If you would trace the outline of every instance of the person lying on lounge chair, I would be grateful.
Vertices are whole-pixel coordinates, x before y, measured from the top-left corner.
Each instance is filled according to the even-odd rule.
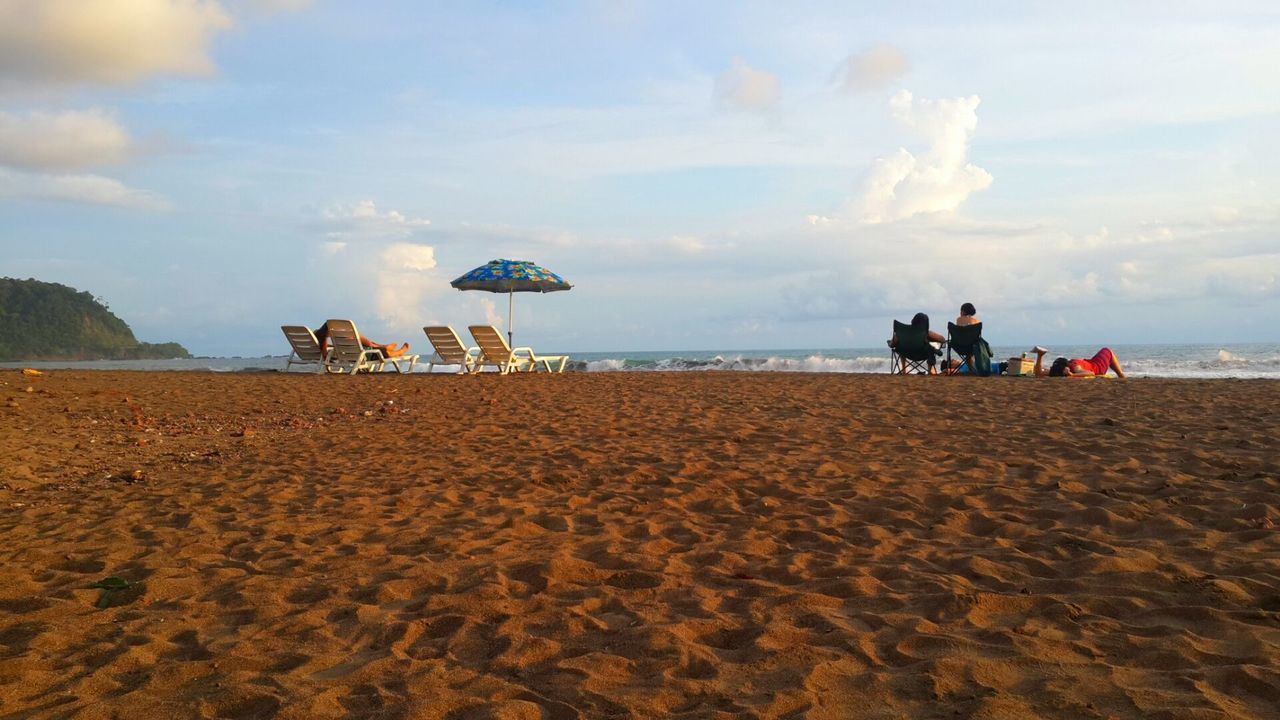
[[[362,347],[380,350],[385,358],[395,358],[405,355],[408,351],[410,346],[407,342],[397,348],[395,344],[377,344],[361,334],[359,338]],[[322,354],[328,350],[328,330],[327,325],[323,325],[318,329],[314,331],[316,338],[320,345]]]
[[[1058,377],[1081,378],[1103,377],[1110,371],[1114,371],[1118,379],[1126,377],[1118,359],[1109,348],[1102,348],[1091,359],[1068,359],[1064,357],[1058,357],[1047,370],[1043,366],[1043,359],[1048,350],[1037,345],[1033,350],[1036,355],[1034,373],[1036,377]]]

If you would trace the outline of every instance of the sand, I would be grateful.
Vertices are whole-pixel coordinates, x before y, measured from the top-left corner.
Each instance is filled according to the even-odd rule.
[[[1055,380],[720,373],[329,377],[302,375],[52,371],[39,379],[5,371],[0,393],[0,717],[475,718],[1262,718],[1280,715],[1280,383],[1264,381]],[[133,582],[100,610],[94,583],[110,575]]]

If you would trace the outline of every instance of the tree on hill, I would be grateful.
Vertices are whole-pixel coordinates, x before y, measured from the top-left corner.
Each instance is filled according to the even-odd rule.
[[[149,359],[190,357],[188,351],[177,343],[156,344],[139,342],[126,323],[115,315],[91,294],[64,285],[29,279],[0,278],[0,361],[55,359]]]

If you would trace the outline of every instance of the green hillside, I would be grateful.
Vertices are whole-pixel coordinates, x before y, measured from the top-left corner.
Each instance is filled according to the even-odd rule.
[[[128,325],[87,292],[79,292],[68,286],[29,279],[0,278],[0,361],[81,359],[85,360],[187,358],[191,354],[178,343],[151,344],[137,341]]]

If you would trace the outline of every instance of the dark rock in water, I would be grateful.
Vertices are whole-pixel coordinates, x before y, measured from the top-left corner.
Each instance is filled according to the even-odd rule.
[[[33,360],[124,360],[190,358],[190,353],[178,343],[139,343],[126,323],[90,294],[64,285],[29,279],[0,278],[0,361]]]

